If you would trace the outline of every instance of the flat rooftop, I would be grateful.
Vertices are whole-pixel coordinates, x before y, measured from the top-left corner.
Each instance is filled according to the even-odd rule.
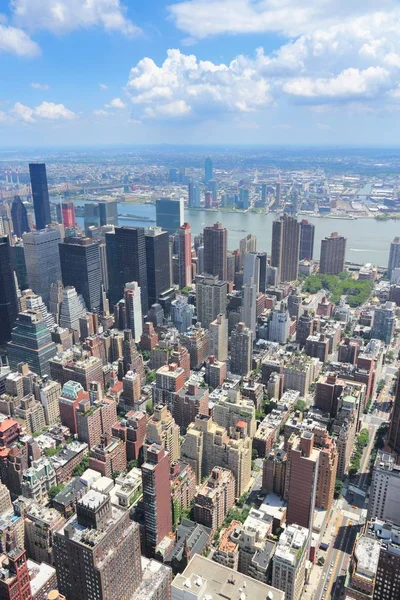
[[[266,600],[270,591],[274,600],[284,600],[284,592],[270,586],[262,583],[199,555],[195,555],[190,561],[182,575],[177,575],[172,584],[172,589],[181,590],[186,590],[191,593],[193,600],[204,600],[221,598],[233,600],[241,600],[245,594],[246,599],[257,600]]]

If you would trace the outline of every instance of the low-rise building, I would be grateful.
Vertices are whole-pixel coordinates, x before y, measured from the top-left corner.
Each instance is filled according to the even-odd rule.
[[[235,499],[235,480],[231,471],[220,467],[214,467],[209,477],[196,495],[194,501],[194,515],[195,521],[215,531],[221,526],[229,510],[233,506]]]

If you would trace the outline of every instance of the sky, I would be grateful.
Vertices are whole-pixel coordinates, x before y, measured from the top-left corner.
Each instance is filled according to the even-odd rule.
[[[399,146],[400,135],[400,0],[201,0],[0,0],[0,147],[15,147],[55,145],[145,144],[229,144],[302,145]]]

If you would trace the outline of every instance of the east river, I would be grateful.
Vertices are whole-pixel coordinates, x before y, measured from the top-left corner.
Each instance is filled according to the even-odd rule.
[[[321,239],[335,231],[347,238],[346,260],[360,264],[368,262],[380,266],[387,266],[390,244],[394,237],[400,236],[400,221],[377,221],[373,219],[335,219],[324,217],[317,218],[299,215],[299,219],[306,218],[315,225],[314,259],[319,258]],[[272,223],[277,217],[277,213],[270,213],[266,215],[251,213],[240,213],[221,211],[192,210],[187,209],[185,213],[185,220],[190,223],[193,235],[201,232],[204,227],[219,221],[228,229],[228,245],[229,249],[239,248],[239,240],[249,233],[257,235],[257,250],[265,251],[269,254],[271,250]],[[118,208],[119,215],[133,215],[132,219],[126,218],[120,218],[119,225],[148,227],[155,225],[155,206],[147,204],[135,204],[119,203]],[[135,216],[152,219],[146,220],[135,219]],[[83,227],[83,217],[77,221]],[[75,203],[82,204],[82,200]]]

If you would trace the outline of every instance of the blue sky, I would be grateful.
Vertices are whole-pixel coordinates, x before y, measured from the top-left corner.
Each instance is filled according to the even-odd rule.
[[[0,146],[67,145],[122,143],[210,143],[398,145],[400,137],[399,113],[400,99],[400,5],[394,0],[370,0],[174,0],[0,0]]]

